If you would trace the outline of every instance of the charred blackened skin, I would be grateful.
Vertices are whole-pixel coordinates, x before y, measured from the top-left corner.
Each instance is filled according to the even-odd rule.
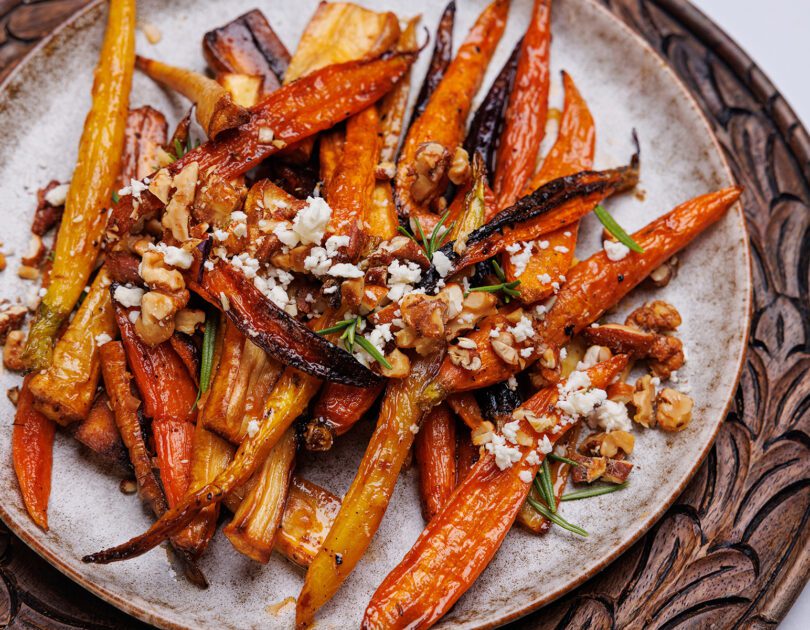
[[[495,170],[495,158],[510,94],[512,90],[517,69],[517,63],[522,42],[522,38],[517,43],[509,58],[500,71],[474,116],[464,143],[464,148],[471,157],[477,152],[483,157],[490,185],[492,176]]]
[[[196,288],[212,303],[221,307],[224,300],[227,305],[225,314],[247,338],[260,347],[269,355],[283,363],[319,378],[353,386],[366,387],[380,382],[381,377],[358,362],[353,356],[314,332],[274,304],[239,271],[230,265],[216,262],[211,270],[204,270],[201,281]]]
[[[608,195],[635,187],[638,180],[639,162],[639,154],[635,153],[628,166],[602,171],[585,171],[553,180],[520,199],[513,205],[497,214],[491,221],[471,233],[466,244],[468,249],[483,242],[491,242],[491,251],[484,252],[490,256],[494,256],[502,251],[503,243],[499,237],[503,234],[504,228],[516,226],[553,211],[566,203],[575,199],[601,194]],[[454,242],[448,242],[440,250],[452,263],[450,274],[459,271],[464,265],[463,257],[453,251]],[[419,287],[432,293],[441,277],[433,264],[423,275]]]
[[[446,7],[438,24],[433,52],[426,75],[415,103],[409,126],[422,114],[431,96],[441,81],[452,59],[453,51],[453,31],[456,7],[455,0],[452,0]]]
[[[491,419],[496,419],[508,416],[524,402],[523,397],[517,388],[514,390],[510,389],[507,382],[502,382],[476,392],[476,398],[480,406],[483,417]]]

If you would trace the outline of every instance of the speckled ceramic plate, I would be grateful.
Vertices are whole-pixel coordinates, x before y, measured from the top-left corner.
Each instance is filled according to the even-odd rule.
[[[556,528],[541,538],[514,529],[488,569],[441,623],[442,627],[485,627],[501,624],[551,600],[593,575],[635,541],[674,500],[707,452],[730,403],[739,376],[749,321],[750,283],[747,241],[740,209],[736,209],[685,251],[677,280],[655,294],[677,305],[684,318],[681,334],[689,361],[679,375],[688,381],[696,404],[693,423],[680,435],[638,430],[631,490],[566,505],[565,516],[590,530],[586,540]],[[0,508],[4,520],[24,541],[77,582],[133,615],[163,627],[204,628],[292,627],[293,606],[272,606],[297,595],[302,582],[299,570],[277,556],[263,567],[241,557],[218,535],[201,563],[212,584],[205,593],[176,578],[161,548],[128,562],[105,566],[82,565],[81,555],[124,540],[144,530],[151,521],[135,497],[121,495],[117,478],[61,435],[56,439],[49,533],[42,533],[29,521],[17,493],[10,453],[12,407],[3,395],[0,406],[7,427],[0,433],[0,479],[5,490]],[[557,70],[570,71],[594,113],[597,129],[597,167],[621,165],[632,153],[631,130],[637,129],[642,145],[642,196],[611,200],[611,210],[625,227],[635,229],[687,198],[730,184],[732,177],[711,131],[685,88],[652,50],[593,0],[554,1],[551,104],[560,107],[562,96]],[[69,179],[89,98],[91,79],[104,24],[104,3],[95,3],[37,48],[4,85],[0,95],[0,126],[5,148],[0,157],[0,196],[4,203],[4,250],[24,250],[37,188],[51,179]],[[409,548],[422,528],[414,469],[404,472],[381,528],[363,561],[319,617],[318,628],[356,627],[373,590]],[[159,26],[164,37],[156,46],[139,36],[139,52],[185,66],[202,68],[201,34],[256,6],[255,0],[142,0],[141,19]],[[348,488],[372,427],[367,421],[343,438],[330,454],[300,457],[304,475],[340,495]],[[299,0],[294,3],[266,3],[261,7],[285,42],[293,48],[317,2]],[[186,105],[136,75],[132,104],[153,104],[176,120]],[[508,28],[487,78],[487,85],[526,25],[530,0],[514,0]],[[426,0],[365,0],[365,5],[389,8],[406,17],[420,11],[432,31],[443,3]],[[0,296],[26,298],[35,288],[18,280],[13,272],[20,259],[16,254],[0,278]],[[460,0],[455,37],[459,41],[483,5],[483,0]],[[600,226],[588,216],[578,252],[581,258],[597,248]],[[615,320],[653,294],[638,290],[622,303]],[[0,374],[3,389],[19,382],[17,375]],[[424,54],[414,74],[421,81],[427,60]]]

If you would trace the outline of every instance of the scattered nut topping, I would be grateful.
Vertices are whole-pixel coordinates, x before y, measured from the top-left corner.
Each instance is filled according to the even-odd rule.
[[[386,358],[392,367],[390,369],[383,366],[381,366],[381,373],[385,376],[391,378],[404,378],[410,374],[410,361],[407,355],[401,352],[399,349],[395,348],[392,352],[386,355]]]
[[[427,142],[421,144],[416,150],[413,168],[415,178],[411,186],[411,195],[418,204],[431,200],[435,195],[443,178],[447,171],[450,161],[450,154],[444,146],[436,142]]]
[[[630,432],[619,430],[615,430],[605,433],[596,433],[588,436],[579,448],[581,453],[592,456],[601,456],[609,458],[615,458],[622,459],[626,456],[631,454],[634,448],[635,440],[634,436]]]
[[[689,425],[692,415],[693,401],[689,396],[671,388],[664,388],[658,395],[656,399],[657,405],[657,410],[656,415],[658,427],[665,431],[672,432],[682,431]]]
[[[493,350],[499,358],[509,365],[518,366],[520,359],[519,351],[514,347],[514,338],[511,333],[505,331],[501,331],[496,338],[490,338],[490,342]]]
[[[671,280],[677,275],[678,265],[678,261],[677,257],[673,257],[659,267],[652,271],[648,278],[650,283],[657,288],[662,288],[668,285]]]
[[[7,396],[11,403],[16,407],[18,403],[19,397],[19,393],[20,391],[19,386],[13,386],[7,390]]]
[[[653,405],[656,393],[655,388],[650,375],[646,374],[638,379],[635,384],[635,388],[632,397],[632,405],[635,410],[632,419],[639,424],[647,428],[654,426],[655,420]]]
[[[0,310],[0,343],[4,343],[10,332],[17,330],[22,326],[28,310],[24,306],[5,304]]]
[[[608,385],[606,390],[609,400],[627,405],[627,404],[632,402],[633,399],[634,387],[628,383],[622,382],[618,382]]]
[[[469,154],[463,147],[458,147],[455,151],[447,174],[450,181],[456,185],[460,185],[468,181],[471,175],[471,170]]]
[[[534,412],[529,409],[519,408],[512,413],[512,418],[516,420],[521,420],[525,419],[532,427],[536,432],[541,433],[545,432],[556,426],[556,420],[554,417],[544,414],[539,416]]]
[[[394,163],[390,161],[383,161],[378,164],[375,168],[375,175],[376,179],[381,180],[390,180],[394,178],[396,174],[396,167]]]
[[[37,280],[40,276],[40,272],[37,268],[25,265],[21,265],[18,269],[18,276],[23,279],[30,280]]]
[[[198,309],[189,309],[185,308],[178,311],[175,316],[175,331],[184,333],[189,335],[193,335],[197,329],[204,326],[205,322],[205,311]]]
[[[144,34],[147,40],[151,44],[156,44],[160,42],[162,38],[162,34],[158,27],[153,24],[149,22],[144,22],[140,24],[140,29]]]
[[[462,348],[460,345],[450,345],[448,348],[448,355],[452,364],[471,371],[478,371],[482,366],[482,362],[477,349]]]
[[[190,208],[194,201],[197,184],[199,167],[197,162],[192,162],[173,178],[172,184],[176,191],[168,203],[162,218],[162,226],[170,231],[173,238],[177,241],[182,243],[190,238],[189,230]]]
[[[474,446],[480,446],[490,441],[494,433],[495,428],[492,422],[488,421],[483,421],[474,428],[471,432],[471,440]]]
[[[31,267],[38,267],[42,263],[46,256],[47,250],[40,236],[36,234],[32,234],[30,238],[27,254],[20,259],[23,265]]]
[[[412,328],[420,335],[432,339],[445,339],[445,325],[448,303],[438,297],[430,296],[424,294],[412,293],[403,297],[400,306],[404,323]]]
[[[8,333],[3,352],[3,360],[4,366],[8,369],[16,371],[21,371],[25,369],[25,364],[22,359],[25,343],[25,333],[19,330],[15,330]]]

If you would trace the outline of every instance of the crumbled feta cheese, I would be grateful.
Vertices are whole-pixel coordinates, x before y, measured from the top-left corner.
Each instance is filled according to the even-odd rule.
[[[335,277],[352,278],[358,278],[364,276],[364,273],[355,265],[348,263],[338,263],[333,265],[332,265],[328,272],[328,274]]]
[[[97,346],[100,347],[109,342],[112,341],[112,337],[106,333],[101,333],[95,336],[95,341]]]
[[[530,338],[534,335],[534,330],[532,320],[524,315],[523,315],[518,323],[513,326],[508,328],[508,332],[512,334],[517,342],[522,342]]]
[[[242,211],[234,211],[230,213],[230,220],[236,222],[247,222],[247,214]]]
[[[566,348],[561,348],[559,353],[560,359],[560,360],[564,360],[568,357],[568,352]]]
[[[140,200],[142,192],[148,190],[148,184],[131,178],[129,186],[121,188],[118,192],[118,196],[132,195],[133,198]]]
[[[520,356],[524,358],[529,358],[532,354],[534,350],[533,347],[525,347],[527,348],[522,348],[520,351]]]
[[[511,253],[510,261],[514,268],[514,276],[517,277],[523,274],[525,271],[531,258],[533,242],[523,243],[523,250],[519,253]]]
[[[249,438],[253,438],[259,431],[259,423],[254,419],[249,421],[247,428],[247,434]]]
[[[233,234],[238,237],[242,238],[247,236],[247,223],[236,223],[233,228]]]
[[[219,241],[226,241],[229,235],[227,231],[217,228],[212,231],[212,233],[215,239]]]
[[[538,247],[542,250],[544,250],[548,248],[550,244],[549,241],[543,240],[537,242]]]
[[[409,428],[410,432],[415,435],[418,434],[419,430],[419,425],[415,424],[411,424]]]
[[[502,433],[507,441],[513,444],[517,444],[517,432],[520,428],[520,424],[519,420],[514,420],[507,423],[505,423],[502,428]]]
[[[490,441],[485,444],[485,449],[495,456],[495,462],[500,470],[504,470],[510,467],[521,459],[521,451],[516,447],[507,445],[504,437],[499,434],[492,434]]]
[[[204,269],[208,271],[210,271],[214,269],[214,265],[213,261],[207,260],[206,260],[203,265]]]
[[[617,430],[632,431],[632,424],[629,419],[626,406],[621,403],[609,400],[605,400],[601,406],[595,412],[595,418],[596,424],[606,432]]]
[[[65,204],[67,195],[69,190],[70,184],[66,183],[54,187],[45,194],[44,198],[46,202],[52,206],[59,206]]]
[[[37,294],[40,298],[45,296],[47,294],[47,290],[45,287],[41,287],[38,291]]]
[[[537,277],[538,281],[542,283],[543,284],[550,284],[551,282],[551,277],[548,273],[544,273],[542,274],[538,274]]]
[[[453,267],[451,260],[442,251],[436,251],[433,255],[431,262],[439,274],[442,278],[446,277],[451,271]]]
[[[349,247],[351,240],[349,236],[341,235],[333,235],[327,239],[324,245],[328,256],[332,258],[338,254],[341,247]]]
[[[565,237],[571,237],[572,235],[573,234],[569,231],[565,231],[564,234]]]
[[[509,379],[507,381],[507,388],[511,390],[511,391],[515,391],[517,389],[518,385],[517,379],[516,379],[514,375],[510,375]]]
[[[533,466],[538,465],[542,462],[536,450],[531,450],[526,457],[526,463]]]
[[[328,295],[330,295],[336,292],[338,288],[338,285],[333,285],[323,289],[323,294]]]
[[[260,127],[258,131],[258,139],[259,143],[263,144],[267,144],[271,143],[274,139],[275,135],[273,129],[269,127]]]
[[[128,317],[130,321],[130,322],[134,324],[138,319],[140,316],[140,310],[134,310],[129,313]]]
[[[560,253],[567,253],[571,250],[568,247],[564,246],[556,246],[552,249]]]
[[[304,259],[304,268],[316,276],[321,276],[326,274],[331,266],[332,262],[329,258],[325,249],[321,247],[313,247],[310,251],[309,255]]]
[[[538,448],[537,450],[545,455],[549,454],[553,450],[553,446],[549,439],[547,435],[543,435],[541,440],[539,440],[538,444]]]
[[[530,470],[522,470],[518,475],[520,480],[524,483],[531,483],[533,479],[533,476]]]
[[[301,244],[320,244],[329,221],[331,217],[332,211],[330,207],[323,198],[317,197],[308,197],[307,204],[296,215],[293,222],[292,228],[299,237]]]
[[[389,265],[387,269],[389,276],[388,285],[400,283],[415,284],[421,280],[421,268],[415,263],[408,261],[404,264],[395,259]]]
[[[181,269],[189,269],[194,261],[193,255],[189,252],[181,248],[167,245],[164,243],[159,243],[155,249],[163,254],[163,259],[166,264]]]
[[[128,285],[120,285],[115,288],[113,295],[114,299],[124,307],[136,307],[140,306],[141,300],[144,294],[144,290],[139,287]]]
[[[655,376],[651,378],[651,384],[652,384],[657,387],[660,386],[661,382],[661,380],[659,377]]]
[[[608,259],[612,261],[619,261],[624,259],[630,251],[628,247],[622,243],[608,239],[604,241],[603,247]]]

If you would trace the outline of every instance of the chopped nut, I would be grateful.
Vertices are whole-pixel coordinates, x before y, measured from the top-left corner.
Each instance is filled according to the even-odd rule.
[[[148,190],[164,204],[167,204],[169,200],[169,195],[172,184],[172,177],[167,169],[162,168],[153,176],[150,182]]]
[[[582,465],[573,468],[572,473],[572,480],[576,483],[591,483],[601,477],[605,472],[607,465],[607,461],[605,457],[590,457],[574,454],[571,458]]]
[[[39,278],[40,274],[39,269],[25,265],[21,265],[18,269],[18,276],[23,279],[30,280],[35,280]]]
[[[423,294],[413,293],[405,296],[400,303],[402,318],[405,324],[415,329],[417,333],[430,339],[443,339],[445,335],[445,324],[448,305],[444,300]]]
[[[25,345],[25,333],[19,330],[15,330],[8,333],[3,352],[3,360],[4,366],[8,369],[16,371],[22,371],[26,367],[22,357]]]
[[[509,333],[505,331],[501,331],[496,338],[491,338],[490,341],[492,348],[496,355],[508,365],[517,366],[520,358],[518,351],[514,346],[514,337]]]
[[[626,481],[633,468],[633,464],[623,460],[613,459],[607,459],[605,471],[601,476],[601,480],[609,483],[620,484]]]
[[[198,309],[182,309],[175,314],[175,331],[184,333],[192,336],[196,331],[198,327],[202,327],[205,323],[205,311]]]
[[[174,331],[174,314],[185,304],[178,304],[178,299],[158,291],[152,291],[145,293],[141,301],[141,314],[135,323],[136,332],[147,344],[154,346],[170,338]],[[185,301],[189,300],[186,292]]]
[[[658,395],[656,399],[657,405],[657,411],[656,416],[658,425],[663,431],[674,432],[681,431],[689,425],[692,416],[693,400],[688,396],[671,388],[664,388]]]
[[[448,355],[452,364],[471,371],[478,371],[482,366],[482,362],[477,349],[463,348],[457,345],[452,345],[448,347]]]
[[[661,266],[652,271],[648,279],[651,284],[657,288],[662,288],[668,285],[671,280],[677,275],[678,266],[679,262],[677,257],[672,257]]]
[[[470,178],[471,172],[470,160],[469,155],[463,147],[457,147],[455,151],[447,174],[450,181],[456,185],[460,185],[466,182]]]
[[[384,376],[390,378],[405,378],[410,372],[410,361],[407,355],[395,348],[392,352],[385,356],[392,367],[390,369],[383,366],[381,367],[381,371]]]
[[[389,161],[383,161],[378,164],[375,169],[375,175],[376,179],[381,180],[389,180],[394,178],[396,174],[396,167],[394,163]]]
[[[365,294],[365,281],[363,277],[343,281],[340,288],[341,296],[341,304],[345,305],[348,310],[352,312],[357,312],[364,300]]]
[[[651,350],[649,358],[649,364],[650,368],[655,375],[662,379],[669,379],[672,373],[680,369],[685,364],[685,357],[683,351],[683,345],[680,339],[673,337],[660,335],[656,337],[656,342]]]
[[[655,419],[653,412],[653,401],[655,397],[655,387],[652,382],[651,376],[648,374],[641,377],[636,381],[635,390],[632,396],[632,405],[635,410],[632,419],[643,426],[648,428],[654,425]]]
[[[617,402],[624,404],[631,403],[633,399],[634,387],[628,383],[622,382],[609,384],[606,390],[608,399]]]
[[[588,341],[606,346],[618,354],[628,354],[637,359],[650,359],[650,366],[654,373],[662,378],[668,378],[671,372],[677,370],[683,365],[685,360],[681,341],[674,337],[657,334],[626,325],[612,324],[608,324],[593,328],[587,328],[583,334]]]
[[[176,241],[183,242],[190,238],[189,231],[190,208],[194,200],[197,184],[199,167],[197,162],[192,162],[173,178],[174,194],[166,207],[162,220],[163,227],[169,230]]]
[[[160,251],[151,250],[144,253],[139,269],[140,276],[149,287],[153,289],[158,289],[172,293],[185,290],[185,282],[183,276],[178,270],[168,266],[164,260],[164,256]]]
[[[586,369],[592,367],[601,362],[611,358],[612,354],[609,348],[605,346],[591,345],[586,351],[581,362],[577,365],[577,369],[580,370]]]
[[[449,321],[446,327],[446,336],[449,340],[453,338],[463,331],[471,330],[485,317],[495,314],[497,299],[493,294],[481,292],[473,292],[463,298],[461,313]]]
[[[548,348],[540,355],[538,363],[544,368],[551,369],[555,369],[557,366],[557,360],[555,352],[552,348]]]
[[[620,459],[627,455],[631,454],[634,448],[635,437],[630,433],[620,430],[616,430],[606,433],[598,433],[588,436],[584,442],[580,445],[579,450],[584,454],[591,456],[602,456],[610,458],[616,458],[618,454]]]
[[[150,44],[156,44],[160,42],[162,37],[161,32],[158,27],[153,24],[149,22],[144,22],[140,24],[140,29],[144,34]]]
[[[27,311],[26,307],[15,305],[6,305],[0,312],[0,343],[5,343],[7,336],[11,331],[18,330],[23,324]]]
[[[494,432],[495,428],[492,422],[488,421],[483,421],[474,428],[471,432],[471,438],[473,445],[480,446],[490,441]]]
[[[525,419],[537,433],[543,433],[555,427],[557,422],[554,417],[544,414],[539,416],[530,409],[519,408],[512,413],[512,418],[516,420],[521,420]]]
[[[41,237],[36,234],[32,234],[30,238],[27,254],[20,259],[23,265],[31,267],[37,267],[42,263],[45,258],[47,251]]]
[[[447,171],[450,161],[450,154],[444,146],[436,142],[427,142],[421,144],[416,150],[413,168],[415,178],[411,186],[411,195],[418,204],[431,200],[438,192],[439,186]]]
[[[19,397],[19,386],[13,386],[7,390],[7,396],[11,403],[16,407],[18,403]]]
[[[414,328],[410,327],[406,327],[394,333],[396,345],[401,348],[413,348],[417,339],[417,334]]]
[[[675,307],[665,301],[657,300],[646,304],[634,310],[625,320],[625,325],[632,326],[641,330],[657,333],[668,332],[674,331],[681,325],[682,321],[680,314]]]

